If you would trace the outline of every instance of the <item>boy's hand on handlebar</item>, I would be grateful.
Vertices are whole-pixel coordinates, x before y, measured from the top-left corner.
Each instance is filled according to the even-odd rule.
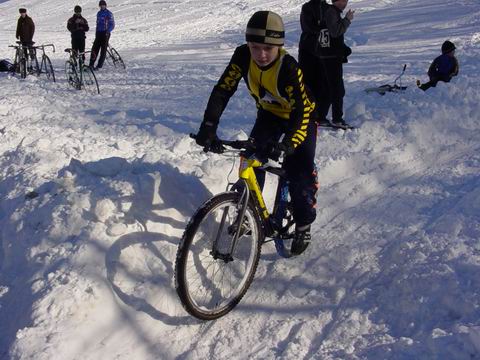
[[[210,146],[214,140],[218,139],[216,135],[216,130],[215,126],[208,124],[210,123],[203,122],[200,127],[199,131],[195,138],[197,144],[204,147]]]
[[[202,126],[199,131],[199,133],[195,135],[191,133],[191,137],[194,138],[197,144],[203,147],[204,152],[224,153],[225,149],[222,143],[218,138],[215,131]]]
[[[278,161],[283,152],[285,154],[283,155],[288,155],[292,154],[294,150],[293,146],[289,146],[289,145],[283,142],[279,142],[281,143],[275,143],[271,144],[271,145],[267,151],[268,155],[267,153],[268,158],[269,158],[275,161]]]

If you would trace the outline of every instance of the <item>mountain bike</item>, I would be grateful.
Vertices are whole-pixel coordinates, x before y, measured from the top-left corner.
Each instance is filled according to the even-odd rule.
[[[124,69],[126,69],[125,63],[119,54],[117,50],[109,45],[107,47],[107,54],[106,59],[109,64],[114,66],[115,67],[120,67]]]
[[[95,75],[92,69],[88,66],[84,64],[84,59],[85,53],[80,53],[77,51],[70,48],[66,48],[65,52],[69,53],[69,58],[65,64],[65,71],[68,83],[73,87],[78,90],[84,89],[87,92],[93,94],[100,94],[98,83]]]
[[[241,161],[238,181],[228,184],[227,191],[214,196],[201,205],[189,221],[178,247],[175,266],[175,285],[177,293],[185,310],[194,317],[204,320],[214,320],[230,312],[239,302],[245,294],[253,280],[259,261],[262,245],[268,241],[274,241],[277,252],[282,257],[290,257],[291,253],[286,243],[294,239],[294,225],[285,170],[281,167],[269,165],[269,162],[263,163],[254,155],[256,147],[253,139],[242,141],[232,141],[218,140],[216,148],[209,150],[219,153],[231,152],[236,156],[240,153]],[[279,178],[272,214],[268,211],[254,171],[256,167]]]
[[[45,73],[47,78],[55,82],[55,75],[53,67],[49,57],[45,54],[45,48],[50,47],[52,47],[54,53],[55,51],[55,46],[52,44],[48,44],[46,45],[36,46],[32,46],[32,47],[35,51],[35,56],[36,58],[36,53],[38,48],[42,53],[40,65],[38,65],[38,60],[35,60],[36,68],[36,72],[39,76],[41,73]]]

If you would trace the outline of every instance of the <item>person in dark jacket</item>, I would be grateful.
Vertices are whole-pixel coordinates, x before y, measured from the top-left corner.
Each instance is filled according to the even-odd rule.
[[[101,69],[105,60],[108,45],[111,33],[115,26],[114,17],[112,13],[107,9],[107,4],[105,0],[100,0],[99,3],[100,10],[97,14],[96,29],[95,39],[91,51],[90,63],[89,65],[93,68],[96,60],[98,59],[96,70]],[[99,52],[100,52],[100,56],[98,57]]]
[[[75,50],[79,53],[85,53],[85,41],[86,37],[85,33],[89,31],[89,26],[87,20],[81,15],[82,9],[78,4],[74,8],[74,15],[68,20],[67,24],[67,28],[71,33],[71,45],[73,50]],[[85,60],[85,56],[83,54],[81,59]]]
[[[343,78],[343,63],[347,62],[347,57],[351,54],[351,50],[344,42],[344,36],[354,17],[354,11],[349,10],[343,19],[341,15],[349,0],[333,0],[331,5],[324,0],[311,0],[303,5],[300,18],[302,31],[299,47],[299,63],[305,75],[305,82],[313,92],[318,105],[316,115],[318,124],[327,123],[327,117],[330,107],[332,108],[332,125],[337,126],[346,126],[343,116],[343,100],[345,93]]]
[[[314,160],[316,143],[316,127],[310,116],[315,106],[303,83],[303,75],[295,59],[283,49],[284,39],[284,25],[280,15],[270,11],[257,11],[249,20],[246,31],[247,44],[237,47],[226,69],[211,93],[200,129],[196,137],[196,142],[207,150],[215,146],[217,128],[222,114],[232,96],[236,92],[239,82],[243,78],[250,93],[256,102],[257,118],[250,135],[258,146],[256,155],[264,161],[268,158],[277,158],[281,152],[285,153],[283,165],[289,181],[289,189],[293,205],[293,215],[296,225],[296,230],[291,252],[297,254],[303,252],[311,241],[310,226],[316,216],[315,208],[317,185]],[[265,173],[256,172],[259,185],[263,187]]]
[[[30,47],[34,45],[33,38],[35,30],[35,26],[32,18],[27,15],[27,11],[24,7],[19,9],[20,16],[17,22],[16,34],[16,38],[20,41],[22,46]],[[29,51],[31,59],[34,60],[35,56],[35,50],[30,48]],[[27,50],[25,50],[25,54],[27,57]]]
[[[450,82],[453,76],[457,76],[459,71],[459,66],[458,61],[455,56],[455,51],[456,47],[453,43],[447,40],[443,43],[441,48],[442,54],[436,58],[434,60],[431,64],[428,71],[428,75],[430,80],[427,83],[421,84],[419,80],[417,80],[417,84],[419,88],[425,91],[431,87],[435,87],[439,81]]]

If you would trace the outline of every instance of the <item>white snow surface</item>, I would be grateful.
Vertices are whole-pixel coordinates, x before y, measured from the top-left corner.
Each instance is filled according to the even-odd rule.
[[[353,131],[319,131],[316,158],[320,183],[317,218],[313,225],[313,243],[303,255],[290,259],[278,258],[272,245],[266,243],[253,284],[240,304],[230,314],[214,322],[203,322],[190,317],[181,306],[175,292],[173,272],[176,250],[184,228],[196,208],[211,195],[225,189],[233,159],[205,153],[187,136],[198,129],[209,94],[236,46],[242,44],[245,24],[254,11],[268,8],[284,16],[287,32],[286,49],[296,57],[300,32],[299,17],[302,0],[173,0],[109,0],[109,6],[118,22],[110,40],[127,62],[126,72],[107,67],[97,74],[102,95],[92,96],[68,88],[63,71],[70,39],[65,26],[75,4],[58,0],[0,0],[0,58],[11,58],[18,8],[25,5],[36,24],[36,43],[55,43],[56,53],[49,51],[59,80],[55,83],[31,76],[24,80],[0,73],[0,359],[474,359],[480,359],[480,9],[479,0],[351,0],[348,7],[357,10],[346,39],[354,51],[344,69],[347,94],[345,99],[346,119],[360,128]],[[446,38],[456,43],[461,73],[449,84],[442,83],[425,93],[415,87],[416,78],[426,81],[426,70]],[[255,119],[254,105],[243,84],[229,105],[219,128],[222,138],[246,137]],[[365,94],[363,88],[392,82],[405,63],[408,67],[402,83],[409,86],[403,94]],[[92,45],[97,1],[79,1],[92,28],[87,37],[87,48]]]

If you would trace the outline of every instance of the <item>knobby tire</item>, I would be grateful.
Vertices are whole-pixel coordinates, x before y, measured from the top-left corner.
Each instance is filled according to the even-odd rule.
[[[239,302],[245,294],[253,280],[257,268],[264,239],[264,233],[260,218],[252,203],[248,203],[242,226],[238,230],[232,225],[237,224],[241,194],[237,192],[226,192],[215,196],[199,208],[188,224],[178,247],[175,266],[175,287],[183,306],[188,313],[197,318],[204,320],[213,320],[223,316],[232,310]],[[228,250],[234,235],[237,231],[240,235],[234,250],[230,255]],[[217,240],[215,249],[224,257],[214,259],[213,252],[215,239]],[[223,229],[219,224],[225,219]],[[230,260],[224,259],[231,256]]]

